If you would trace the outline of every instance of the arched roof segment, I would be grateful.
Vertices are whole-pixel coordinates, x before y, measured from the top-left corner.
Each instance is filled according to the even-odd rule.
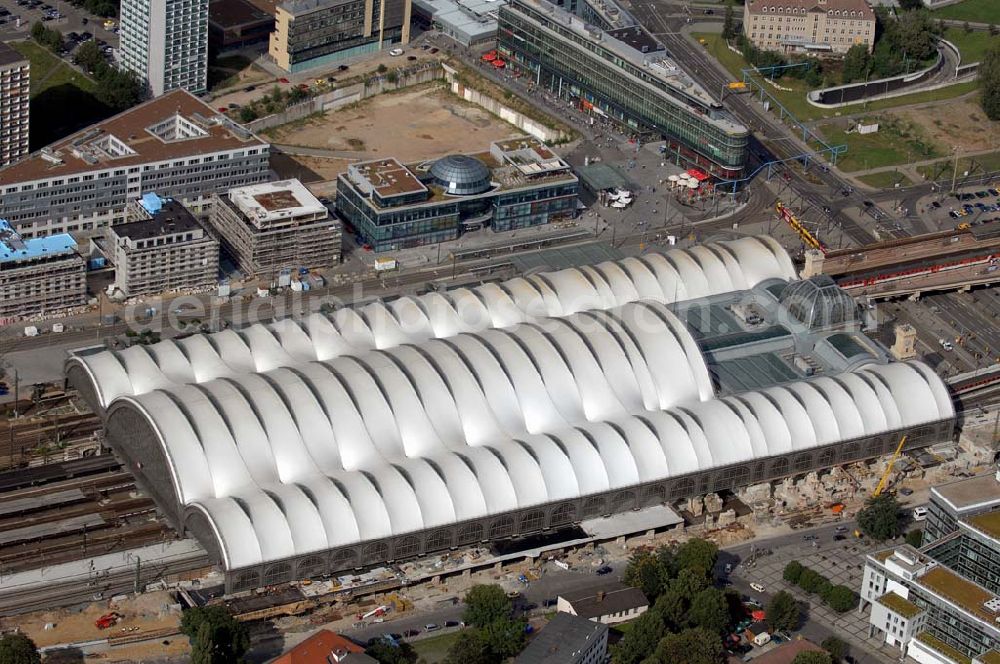
[[[387,304],[376,302],[353,308],[342,308],[328,315],[313,313],[301,321],[286,320],[175,340],[165,340],[148,348],[139,345],[120,351],[74,356],[68,362],[82,366],[95,384],[99,408],[106,408],[118,396],[138,395],[174,385],[207,382],[221,377],[267,371],[304,362],[320,361],[434,339],[509,327],[538,318],[563,317],[584,311],[606,311],[641,299],[665,304],[753,286],[766,279],[795,280],[795,273],[787,253],[770,238],[750,237],[682,249],[648,253],[639,257],[511,279],[504,282],[398,299]]]

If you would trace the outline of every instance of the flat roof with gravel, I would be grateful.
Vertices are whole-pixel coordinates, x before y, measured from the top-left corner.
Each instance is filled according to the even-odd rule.
[[[984,588],[940,565],[935,567],[916,580],[922,586],[966,611],[970,614],[992,625],[998,615],[984,606],[987,601],[997,598],[994,594]]]
[[[981,532],[994,540],[1000,540],[1000,511],[992,511],[968,517],[963,521],[973,528]]]
[[[932,649],[940,653],[961,664],[971,664],[970,658],[940,639],[925,631],[917,634],[915,638]]]
[[[943,499],[954,511],[959,512],[977,508],[985,508],[995,504],[1000,505],[1000,485],[993,472],[973,477],[963,479],[930,488],[932,496],[936,495]]]

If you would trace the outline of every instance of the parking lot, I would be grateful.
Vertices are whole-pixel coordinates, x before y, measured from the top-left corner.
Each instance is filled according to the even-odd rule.
[[[943,229],[967,223],[973,225],[985,223],[1000,222],[1000,183],[994,183],[988,186],[975,187],[959,191],[954,194],[942,193],[927,200],[923,207],[923,213],[927,215]]]
[[[104,27],[104,19],[93,15],[83,9],[62,0],[0,0],[0,41],[8,41],[29,38],[32,23],[42,22],[49,28],[57,29],[65,35],[72,32],[87,33],[114,48],[118,46],[118,35],[110,29]]]

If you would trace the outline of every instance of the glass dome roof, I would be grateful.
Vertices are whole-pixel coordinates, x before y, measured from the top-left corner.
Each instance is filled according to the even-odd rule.
[[[449,195],[466,195],[482,193],[491,190],[490,169],[481,160],[465,155],[450,155],[440,159],[431,166],[430,173],[437,183],[444,188]]]
[[[859,320],[857,305],[851,296],[837,286],[828,275],[817,275],[810,278],[789,283],[782,292],[780,298],[781,303],[792,317],[811,329],[819,329],[853,323]]]

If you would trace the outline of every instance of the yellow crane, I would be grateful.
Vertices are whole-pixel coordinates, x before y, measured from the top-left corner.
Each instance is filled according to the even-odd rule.
[[[895,463],[901,454],[903,448],[907,439],[907,435],[903,435],[882,476],[872,495],[873,498],[879,496],[885,489],[891,472]],[[857,538],[861,538],[863,535],[860,529],[855,529],[853,534]]]
[[[893,468],[895,463],[899,457],[907,439],[905,434],[901,439],[894,453],[889,462],[885,471],[871,497],[876,497],[880,495],[885,488],[890,474]]]

